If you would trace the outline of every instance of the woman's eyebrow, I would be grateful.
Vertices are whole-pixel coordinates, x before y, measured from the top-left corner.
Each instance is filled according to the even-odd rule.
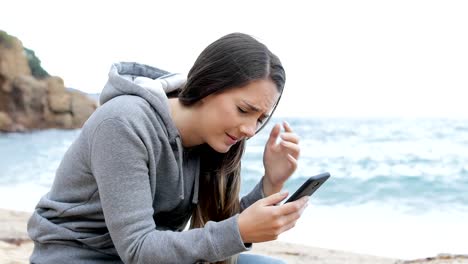
[[[241,101],[249,108],[249,110],[256,112],[261,112],[261,110],[257,107],[244,100]],[[263,114],[264,119],[265,118],[267,118],[270,116],[267,114]]]

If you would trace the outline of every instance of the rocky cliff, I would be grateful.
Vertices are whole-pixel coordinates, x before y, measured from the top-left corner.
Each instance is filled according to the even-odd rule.
[[[63,80],[59,77],[54,76],[41,79],[37,79],[31,75],[31,70],[29,66],[21,41],[15,37],[7,35],[5,32],[0,31],[0,74],[0,132],[11,132],[26,131],[35,129],[58,128],[67,129],[80,128],[90,115],[93,113],[97,106],[96,102],[79,91],[70,91],[65,89]]]

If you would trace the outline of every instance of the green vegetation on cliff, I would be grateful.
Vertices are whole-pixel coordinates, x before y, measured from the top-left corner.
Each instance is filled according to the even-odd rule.
[[[36,56],[34,51],[25,47],[24,48],[24,49],[32,75],[36,78],[41,79],[45,78],[50,76],[47,71],[46,71],[42,68],[40,59]]]
[[[37,57],[34,51],[25,47],[23,47],[25,55],[26,55],[30,69],[32,74],[35,78],[42,79],[50,76],[47,71],[42,68],[40,59]],[[6,31],[0,30],[0,45],[1,45],[8,49],[13,48],[15,40],[13,36],[9,35]]]

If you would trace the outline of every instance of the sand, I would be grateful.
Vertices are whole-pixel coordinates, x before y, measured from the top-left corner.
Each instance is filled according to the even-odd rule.
[[[297,264],[311,264],[315,263],[328,264],[359,264],[415,264],[428,263],[432,264],[453,263],[468,263],[468,256],[462,255],[440,255],[435,257],[416,260],[401,260],[367,255],[341,251],[330,249],[325,249],[277,241],[268,242],[255,244],[251,253],[255,253],[267,255],[280,258],[290,263]],[[0,209],[0,263],[5,264],[11,264],[28,263],[28,259],[33,249],[33,244],[26,234],[26,223],[31,213]]]

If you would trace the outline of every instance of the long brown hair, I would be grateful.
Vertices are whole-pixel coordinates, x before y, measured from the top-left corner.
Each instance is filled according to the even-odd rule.
[[[278,91],[282,93],[285,82],[285,73],[280,61],[265,45],[248,35],[240,33],[232,33],[217,40],[204,49],[195,62],[188,74],[187,82],[178,95],[179,99],[184,105],[189,106],[211,94],[221,92],[234,87],[242,87],[253,81],[261,79],[270,79],[275,83]],[[209,221],[222,221],[240,212],[240,200],[239,202],[241,161],[245,146],[245,139],[231,147],[227,153],[218,153],[206,144],[199,147],[201,160],[200,168],[199,201],[192,215],[190,228],[197,228],[202,227]],[[217,263],[227,263],[236,261],[234,257]],[[274,110],[278,102],[275,103]]]

